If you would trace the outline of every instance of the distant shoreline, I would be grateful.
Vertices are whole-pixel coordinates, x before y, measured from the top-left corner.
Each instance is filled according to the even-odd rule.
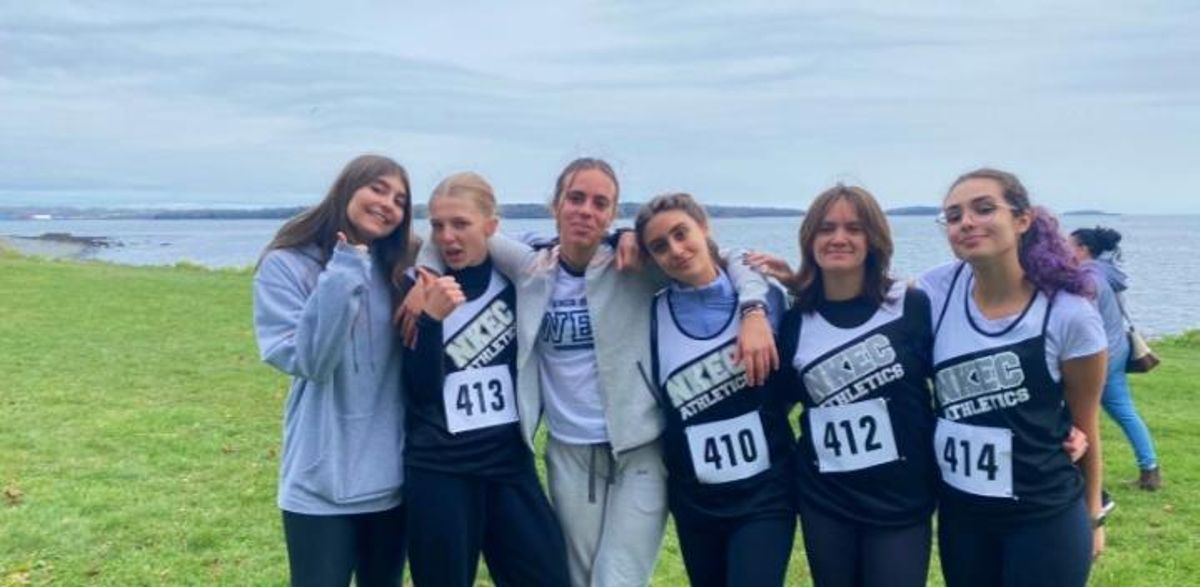
[[[249,209],[207,208],[172,210],[150,208],[134,209],[109,208],[29,207],[0,207],[0,220],[21,221],[94,220],[282,220],[290,218],[306,210],[307,206],[253,208]],[[794,208],[718,205],[710,205],[705,207],[711,218],[775,218],[804,216],[806,210]],[[532,203],[500,204],[498,213],[503,219],[551,219],[550,209],[544,204]],[[905,206],[890,208],[884,212],[889,216],[936,216],[941,210],[935,206]],[[635,217],[642,202],[624,202],[618,206],[618,218],[626,219]],[[1091,215],[1102,216],[1121,216],[1117,213],[1095,210],[1074,210],[1061,213],[1061,216]],[[427,218],[427,205],[417,203],[414,207],[414,218],[421,219]]]
[[[0,219],[38,221],[65,220],[224,220],[247,219],[288,219],[306,210],[306,206],[245,209],[231,209],[225,208],[172,210],[51,207],[0,207]],[[803,216],[804,211],[800,209],[771,207],[711,205],[706,207],[710,216],[716,218],[794,217]],[[549,208],[545,204],[519,203],[499,205],[500,217],[512,219],[552,219]],[[642,204],[638,202],[627,202],[619,205],[618,218],[633,218]],[[414,218],[427,218],[427,205],[417,203],[414,207]]]

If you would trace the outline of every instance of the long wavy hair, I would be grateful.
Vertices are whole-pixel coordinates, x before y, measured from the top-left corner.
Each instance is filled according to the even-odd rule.
[[[292,248],[315,245],[320,253],[319,262],[324,266],[328,261],[337,242],[337,233],[353,234],[354,230],[347,216],[348,204],[356,191],[385,176],[399,176],[406,194],[403,207],[403,218],[399,226],[388,236],[374,241],[370,247],[373,258],[382,267],[386,268],[395,294],[403,280],[403,272],[411,263],[419,244],[411,231],[412,219],[411,188],[408,174],[404,167],[388,157],[368,154],[356,157],[345,166],[320,202],[287,221],[279,230],[264,251],[263,255],[275,249]]]
[[[1093,290],[1089,278],[1078,266],[1066,240],[1060,231],[1059,224],[1054,215],[1043,207],[1033,205],[1027,190],[1014,173],[990,168],[980,168],[959,176],[947,191],[947,197],[959,184],[972,179],[987,179],[995,181],[1002,187],[1004,199],[1011,208],[1014,216],[1030,214],[1030,228],[1018,239],[1018,259],[1027,279],[1039,290],[1048,295],[1064,290],[1074,294],[1090,296]]]
[[[864,188],[844,185],[839,183],[818,195],[807,209],[799,231],[799,245],[801,256],[800,270],[787,285],[795,297],[796,305],[804,312],[814,311],[824,299],[823,274],[817,263],[813,247],[821,224],[837,202],[844,201],[854,207],[867,241],[867,251],[864,263],[862,298],[876,304],[883,303],[894,281],[889,275],[894,246],[886,216],[873,195]]]

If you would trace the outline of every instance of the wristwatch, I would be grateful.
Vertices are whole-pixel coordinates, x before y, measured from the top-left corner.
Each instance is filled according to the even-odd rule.
[[[1107,516],[1107,512],[1101,511],[1098,515],[1092,518],[1092,524],[1093,528],[1099,528],[1104,526]]]

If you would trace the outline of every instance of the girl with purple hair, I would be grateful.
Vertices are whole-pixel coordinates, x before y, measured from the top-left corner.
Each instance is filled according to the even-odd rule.
[[[942,479],[938,528],[941,565],[947,585],[1028,585],[1085,586],[1091,562],[1105,546],[1100,492],[1101,463],[1098,415],[1107,357],[1102,320],[1087,299],[1091,294],[1089,281],[1074,262],[1052,214],[1031,204],[1027,191],[1014,174],[987,168],[964,174],[952,184],[939,217],[957,261],[929,270],[918,280],[933,308],[936,431],[933,444]],[[1061,447],[1073,424],[1087,435],[1091,446],[1077,469]]]

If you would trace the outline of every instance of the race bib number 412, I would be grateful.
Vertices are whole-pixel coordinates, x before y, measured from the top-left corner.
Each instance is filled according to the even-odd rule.
[[[1012,431],[1006,428],[990,427],[963,424],[939,418],[935,432],[934,447],[942,478],[949,485],[964,492],[987,497],[1013,497],[1012,482]]]
[[[760,416],[757,412],[751,412],[738,417],[686,427],[685,432],[697,478],[701,483],[710,484],[724,483],[748,478],[768,469],[770,465],[770,457]]]
[[[809,408],[810,437],[817,457],[820,472],[843,472],[859,470],[898,460],[898,452],[889,413],[884,399],[879,398],[838,406]]]
[[[445,416],[448,430],[454,434],[461,432],[515,422],[518,418],[511,375],[507,366],[499,365],[454,372],[446,376],[443,387]]]

